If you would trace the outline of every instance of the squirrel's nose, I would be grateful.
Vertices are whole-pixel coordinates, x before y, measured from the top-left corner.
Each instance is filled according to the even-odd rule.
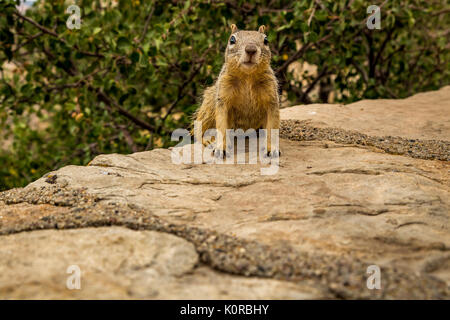
[[[246,53],[250,55],[251,56],[256,53],[257,49],[256,45],[252,44],[248,45],[245,48]]]

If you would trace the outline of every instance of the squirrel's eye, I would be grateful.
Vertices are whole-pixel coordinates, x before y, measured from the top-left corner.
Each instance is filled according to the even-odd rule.
[[[235,36],[231,36],[230,40],[230,44],[235,44],[236,43],[236,39]]]
[[[268,40],[267,36],[265,36],[264,40],[264,44],[267,45],[269,41]]]

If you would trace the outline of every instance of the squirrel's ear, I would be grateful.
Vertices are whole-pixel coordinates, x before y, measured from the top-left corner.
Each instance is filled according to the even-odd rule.
[[[232,24],[231,27],[231,32],[234,33],[238,31],[238,29],[236,25],[234,24]]]
[[[260,26],[258,31],[261,33],[264,33],[266,28],[264,25],[262,25]]]

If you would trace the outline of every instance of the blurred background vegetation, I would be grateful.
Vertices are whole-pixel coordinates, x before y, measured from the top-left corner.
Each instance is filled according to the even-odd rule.
[[[298,104],[335,102],[346,103],[367,98],[402,98],[418,92],[437,89],[448,84],[450,79],[449,30],[449,7],[446,0],[360,1],[356,0],[252,1],[228,0],[154,1],[122,0],[36,1],[27,11],[17,7],[18,1],[0,0],[0,190],[23,186],[47,172],[68,164],[84,165],[101,153],[127,153],[170,146],[170,133],[176,128],[188,127],[191,115],[197,107],[203,89],[214,81],[221,67],[231,23],[236,23],[240,29],[255,29],[262,24],[266,25],[273,56],[273,66],[279,80],[283,106]],[[381,6],[381,30],[369,30],[366,25],[368,6],[373,4]],[[81,28],[71,30],[65,25],[69,15],[66,10],[71,3],[81,7]]]

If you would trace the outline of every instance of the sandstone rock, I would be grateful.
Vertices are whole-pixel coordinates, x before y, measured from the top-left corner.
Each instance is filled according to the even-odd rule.
[[[317,297],[317,292],[311,288],[308,292],[306,287],[276,280],[238,277],[219,273],[203,266],[197,267],[198,257],[193,245],[187,241],[169,234],[151,231],[135,231],[119,227],[89,228],[74,230],[49,230],[3,236],[0,251],[0,299],[69,299],[73,298],[92,299],[185,299],[189,298],[202,299],[238,298],[243,299],[297,299]],[[72,273],[67,273],[68,267],[75,265],[81,269],[80,289],[68,289],[66,283]]]
[[[335,127],[343,129],[352,130],[376,136],[398,136],[413,139],[425,139],[450,140],[450,85],[435,91],[420,93],[405,99],[390,100],[386,99],[362,100],[348,105],[332,104],[313,104],[289,107],[281,110],[281,119],[309,120],[316,125],[326,127]]]
[[[124,240],[111,265],[119,266],[122,260],[125,266],[114,281],[109,279],[110,268],[88,279],[115,284],[110,297],[169,298],[188,297],[243,298],[449,298],[450,272],[450,161],[428,160],[426,154],[435,150],[436,159],[449,159],[449,129],[444,97],[449,97],[450,86],[439,91],[422,94],[403,100],[364,101],[347,106],[304,106],[283,110],[283,117],[289,121],[311,121],[304,131],[334,128],[342,131],[342,139],[317,135],[304,139],[289,128],[284,128],[287,139],[281,139],[282,155],[278,172],[274,175],[261,175],[261,164],[175,164],[171,162],[171,150],[161,149],[127,155],[112,154],[98,156],[86,167],[68,166],[50,173],[22,189],[8,191],[0,196],[0,237],[4,250],[18,250],[7,261],[33,265],[34,257],[19,243],[50,243],[53,238],[63,237],[73,245],[87,243],[80,253],[65,248],[57,251],[54,243],[48,248],[67,265],[69,258],[94,256],[103,257],[112,245],[107,229],[97,233],[88,229],[73,231],[38,231],[14,234],[23,231],[54,228],[58,229],[116,225],[139,230],[153,230],[158,232],[121,230]],[[62,281],[64,266],[56,264],[58,269],[49,269],[45,286],[33,277],[31,269],[23,269],[25,276],[35,280],[17,288],[14,282],[0,291],[4,297],[35,297],[39,296],[70,297],[79,293],[52,291],[55,281]],[[439,139],[423,148],[420,143],[413,153],[389,154],[389,141],[380,148],[362,140],[386,134],[399,136],[399,143],[413,139]],[[374,264],[381,267],[382,290],[369,290],[366,285],[367,267]],[[184,270],[173,253],[161,258],[160,268],[153,266],[160,258],[151,258],[173,246],[185,248]],[[87,297],[105,297],[99,286],[93,285],[85,291]],[[349,137],[346,130],[361,135],[361,141],[345,142]],[[46,253],[43,244],[32,249],[36,258]],[[13,278],[18,266],[5,271],[6,279]],[[173,263],[178,266],[163,274],[162,270]],[[172,244],[159,249],[156,243],[164,244],[170,238]],[[127,257],[135,241],[137,252]],[[150,282],[157,285],[155,291],[150,290]],[[37,240],[39,233],[49,241]],[[0,260],[0,268],[6,265],[6,260]],[[44,269],[43,265],[35,265],[36,270]],[[315,109],[314,118],[307,113]],[[97,259],[95,264],[104,265]]]

